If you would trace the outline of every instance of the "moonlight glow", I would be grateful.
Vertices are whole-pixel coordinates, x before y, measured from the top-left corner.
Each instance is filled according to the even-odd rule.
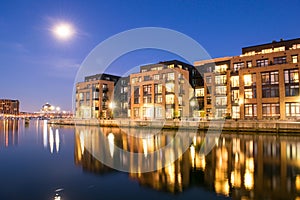
[[[53,32],[56,37],[60,39],[65,40],[70,39],[75,33],[75,31],[72,25],[67,23],[62,23],[55,25],[53,29]]]

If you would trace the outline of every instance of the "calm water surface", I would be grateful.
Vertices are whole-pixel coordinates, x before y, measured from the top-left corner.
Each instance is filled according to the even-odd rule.
[[[131,173],[119,172],[106,166],[96,159],[94,155],[102,151],[104,147],[99,143],[100,134],[106,137],[109,133],[114,133],[116,145],[124,149],[144,153],[146,158],[148,152],[152,152],[157,144],[164,145],[174,138],[175,131],[165,131],[144,141],[126,134],[117,128],[79,127],[59,127],[47,125],[46,121],[36,120],[31,120],[28,126],[23,120],[1,120],[0,125],[0,199],[61,199],[65,200],[90,199],[195,199],[300,199],[300,137],[290,136],[280,136],[248,134],[229,134],[223,133],[219,138],[215,138],[216,145],[208,155],[200,155],[199,150],[204,141],[205,133],[186,133],[185,137],[189,137],[191,144],[190,148],[177,160],[167,167],[153,172],[143,173]],[[129,129],[134,134],[142,134],[141,130]],[[122,159],[112,151],[111,154],[114,159]],[[167,154],[176,154],[179,150],[174,146],[173,151]],[[150,163],[135,162],[139,165],[149,164]],[[160,165],[159,161],[153,164]]]

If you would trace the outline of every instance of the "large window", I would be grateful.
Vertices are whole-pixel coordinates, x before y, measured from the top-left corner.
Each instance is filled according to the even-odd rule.
[[[174,104],[175,102],[174,95],[170,94],[172,95],[168,94],[170,95],[166,95],[166,104]]]
[[[292,63],[297,63],[298,61],[298,55],[292,55]]]
[[[256,98],[256,87],[252,88],[246,88],[244,89],[244,93],[245,99],[251,99]]]
[[[274,103],[270,104],[262,104],[262,113],[263,117],[279,117],[280,115],[280,108],[279,103]]]
[[[279,79],[279,75],[278,71],[274,71],[270,72],[267,72],[261,73],[262,81],[262,97],[265,98],[279,97],[279,85],[278,87]]]
[[[155,90],[155,94],[161,94],[162,92],[162,84],[155,84],[154,86]]]
[[[245,74],[244,77],[244,86],[251,86],[256,85],[256,74]]]
[[[211,105],[211,96],[207,96],[206,99],[207,105]]]
[[[245,117],[257,117],[257,105],[255,104],[245,104]]]
[[[216,106],[226,106],[227,104],[227,97],[216,97]]]
[[[269,66],[268,65],[268,59],[260,59],[262,60],[258,60],[256,61],[257,67]]]
[[[166,92],[169,92],[174,93],[174,83],[167,83],[166,86]]]
[[[237,62],[239,63],[234,63],[233,66],[233,70],[236,72],[240,69],[244,68],[244,62]]]
[[[167,75],[167,79],[168,81],[172,80],[176,80],[175,79],[174,73],[168,73]]]
[[[143,85],[143,94],[146,95],[151,95],[151,85]]]
[[[291,85],[287,84],[285,87],[285,95],[288,96],[299,96],[299,85]]]
[[[239,87],[239,76],[232,76],[231,79],[231,87]]]
[[[226,75],[217,75],[219,76],[215,76],[215,84],[226,84]]]
[[[287,117],[295,117],[295,116],[299,117],[300,115],[300,103],[296,102],[291,102],[293,103],[287,103],[285,104],[286,110],[285,108],[286,116]]]
[[[151,103],[151,96],[149,95],[143,97],[143,102],[144,104]]]
[[[267,86],[263,86],[262,89],[262,97],[265,98],[279,97],[279,89],[278,85],[274,86],[270,86],[271,85]]]
[[[274,64],[285,64],[286,62],[286,56],[281,56],[283,57],[274,57]]]
[[[288,69],[290,70],[286,70],[284,71],[285,83],[299,83],[299,70],[297,69]]]
[[[199,89],[195,89],[195,96],[198,97],[203,97],[204,95],[204,88],[197,88]]]
[[[222,64],[224,65],[216,65],[215,68],[215,72],[219,72],[219,73],[223,72],[227,72],[226,71],[228,67],[227,64]]]
[[[297,69],[289,69],[284,71],[285,87],[285,95],[288,96],[299,96],[299,70]]]
[[[231,101],[234,103],[238,103],[239,99],[239,90],[232,90],[231,93],[232,93],[231,96]]]
[[[267,72],[261,73],[262,80],[262,84],[264,85],[273,84],[278,84],[279,82],[279,75],[278,71],[273,71],[271,72]]]
[[[216,86],[215,89],[216,95],[226,95],[226,86]]]
[[[155,95],[155,100],[154,98],[155,103],[161,103],[162,101],[162,95]]]

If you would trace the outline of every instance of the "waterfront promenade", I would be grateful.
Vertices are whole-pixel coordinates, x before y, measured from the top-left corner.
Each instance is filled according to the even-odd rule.
[[[147,120],[128,120],[120,119],[110,120],[88,119],[52,119],[47,123],[55,125],[67,125],[90,126],[115,127],[151,128],[156,129],[168,129],[207,130],[217,130],[237,132],[262,132],[288,134],[300,134],[300,122],[280,121],[275,120],[273,121],[264,121],[237,120],[239,121],[231,120],[227,120],[199,121],[177,121],[169,120],[163,121],[155,120],[157,121]]]

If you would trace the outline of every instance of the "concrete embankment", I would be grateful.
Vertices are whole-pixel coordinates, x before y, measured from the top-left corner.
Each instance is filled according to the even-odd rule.
[[[150,127],[148,128],[169,129],[179,129],[196,130],[194,129],[203,130],[218,130],[240,132],[260,132],[283,133],[300,133],[300,122],[276,121],[250,121],[244,120],[236,121],[232,120],[218,121],[199,121],[201,122],[193,121],[151,121],[123,120],[103,120],[91,119],[87,120],[81,119],[52,119],[47,123],[57,125],[67,125],[90,126],[115,127],[122,127],[143,128]]]

